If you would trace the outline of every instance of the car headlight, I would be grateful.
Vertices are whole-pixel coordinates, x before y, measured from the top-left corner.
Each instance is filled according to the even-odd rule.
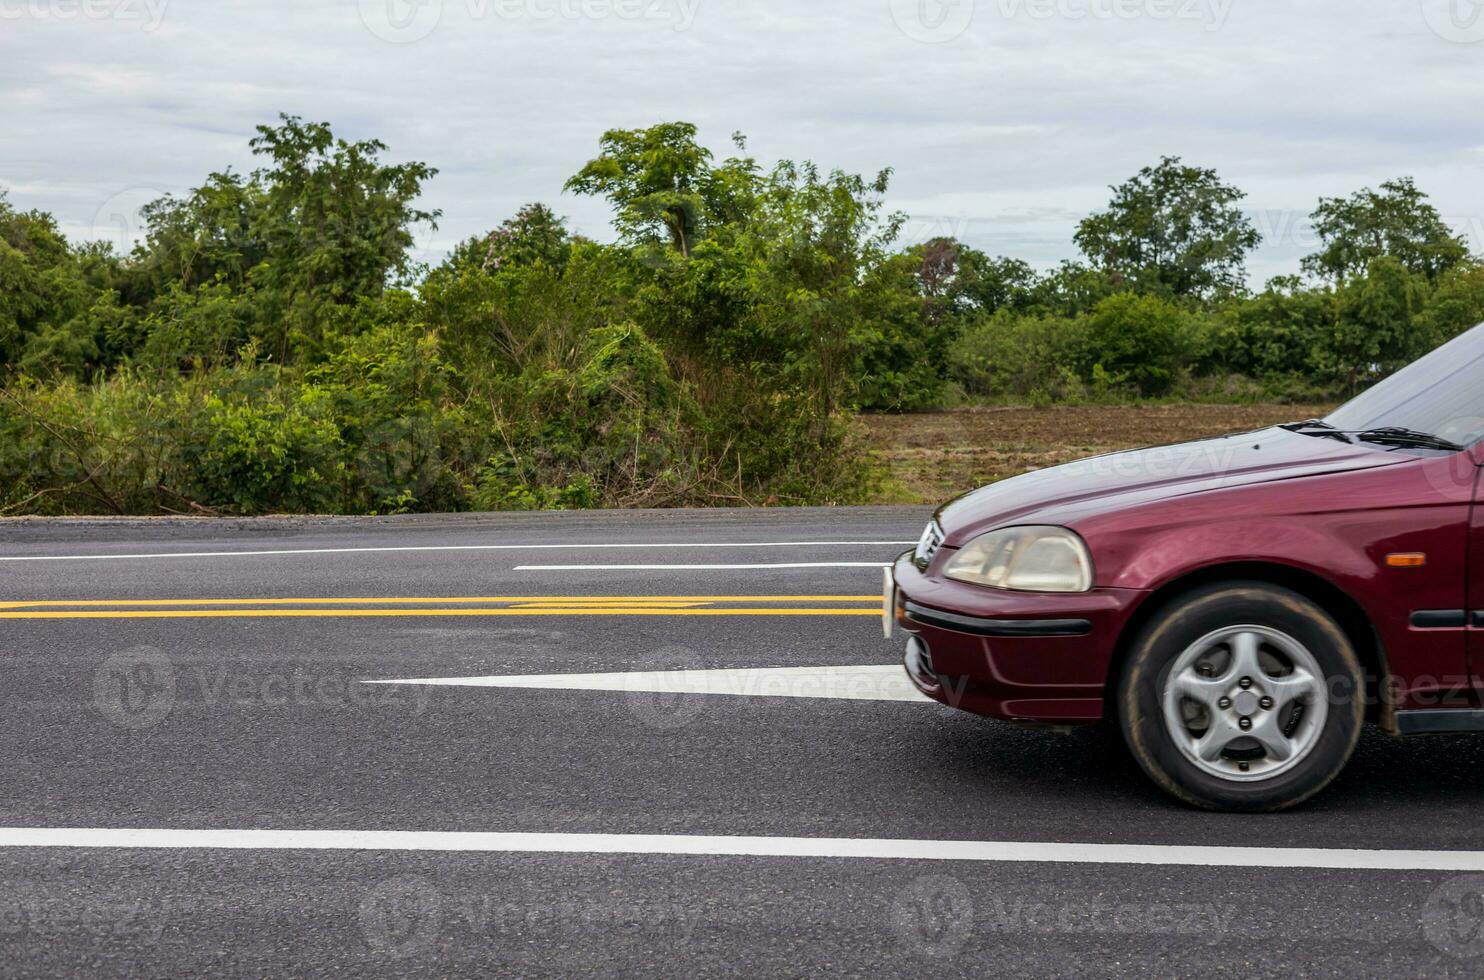
[[[1073,593],[1090,591],[1093,584],[1093,566],[1089,551],[1079,536],[1064,527],[1028,526],[1003,529],[979,536],[960,549],[949,563],[943,574],[956,580],[995,588],[1030,592]]]

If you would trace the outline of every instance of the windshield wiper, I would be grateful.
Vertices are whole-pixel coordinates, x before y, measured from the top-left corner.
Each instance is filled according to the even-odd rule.
[[[1321,438],[1333,438],[1351,445],[1355,441],[1350,434],[1337,429],[1332,425],[1320,419],[1312,419],[1301,422],[1286,424],[1279,427],[1303,435]]]
[[[1428,448],[1452,452],[1461,452],[1465,447],[1437,435],[1401,427],[1384,427],[1352,433],[1361,441],[1387,445],[1410,447]]]
[[[1350,444],[1364,442],[1401,447],[1427,448],[1451,452],[1461,452],[1465,447],[1437,435],[1401,427],[1380,427],[1367,430],[1341,430],[1322,420],[1312,419],[1302,422],[1281,425],[1281,428],[1300,434],[1314,437],[1335,439]]]

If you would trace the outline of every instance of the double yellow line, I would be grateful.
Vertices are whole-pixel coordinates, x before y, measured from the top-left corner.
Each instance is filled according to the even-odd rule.
[[[251,618],[513,617],[534,616],[880,616],[881,597],[836,595],[816,596],[637,596],[264,598],[95,600],[28,600],[0,602],[0,620]]]

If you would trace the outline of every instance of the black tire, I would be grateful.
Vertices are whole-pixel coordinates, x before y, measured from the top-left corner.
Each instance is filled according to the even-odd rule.
[[[1291,590],[1260,582],[1228,582],[1196,589],[1161,610],[1135,639],[1117,688],[1119,721],[1126,742],[1140,766],[1164,790],[1190,805],[1213,810],[1244,812],[1271,812],[1298,805],[1324,789],[1343,769],[1355,749],[1364,718],[1363,671],[1347,633],[1319,605]],[[1316,721],[1308,752],[1287,770],[1256,782],[1209,773],[1179,747],[1166,719],[1163,696],[1167,679],[1178,658],[1200,641],[1218,631],[1239,626],[1254,626],[1277,630],[1303,645],[1324,676],[1327,711],[1321,726]],[[1222,759],[1220,766],[1238,765]]]

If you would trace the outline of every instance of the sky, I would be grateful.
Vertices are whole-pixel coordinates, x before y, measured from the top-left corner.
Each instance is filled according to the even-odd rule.
[[[440,168],[421,204],[445,212],[438,230],[419,229],[418,257],[435,261],[458,241],[492,228],[526,202],[545,201],[584,235],[611,239],[606,202],[563,194],[563,183],[595,154],[603,131],[683,119],[699,125],[701,140],[723,157],[739,130],[760,162],[797,158],[864,174],[894,169],[888,206],[908,214],[904,243],[950,234],[979,248],[1046,267],[1078,255],[1072,239],[1078,220],[1107,203],[1110,187],[1169,154],[1211,168],[1249,194],[1243,205],[1267,240],[1248,264],[1253,284],[1293,272],[1314,244],[1305,219],[1322,196],[1339,196],[1402,175],[1414,177],[1453,226],[1484,252],[1484,0],[0,0],[0,186],[17,208],[51,211],[69,236],[127,243],[139,236],[138,207],[165,192],[183,193],[218,169],[251,170],[253,127],[287,113],[331,123],[342,138],[384,140],[390,161],[421,160]]]

